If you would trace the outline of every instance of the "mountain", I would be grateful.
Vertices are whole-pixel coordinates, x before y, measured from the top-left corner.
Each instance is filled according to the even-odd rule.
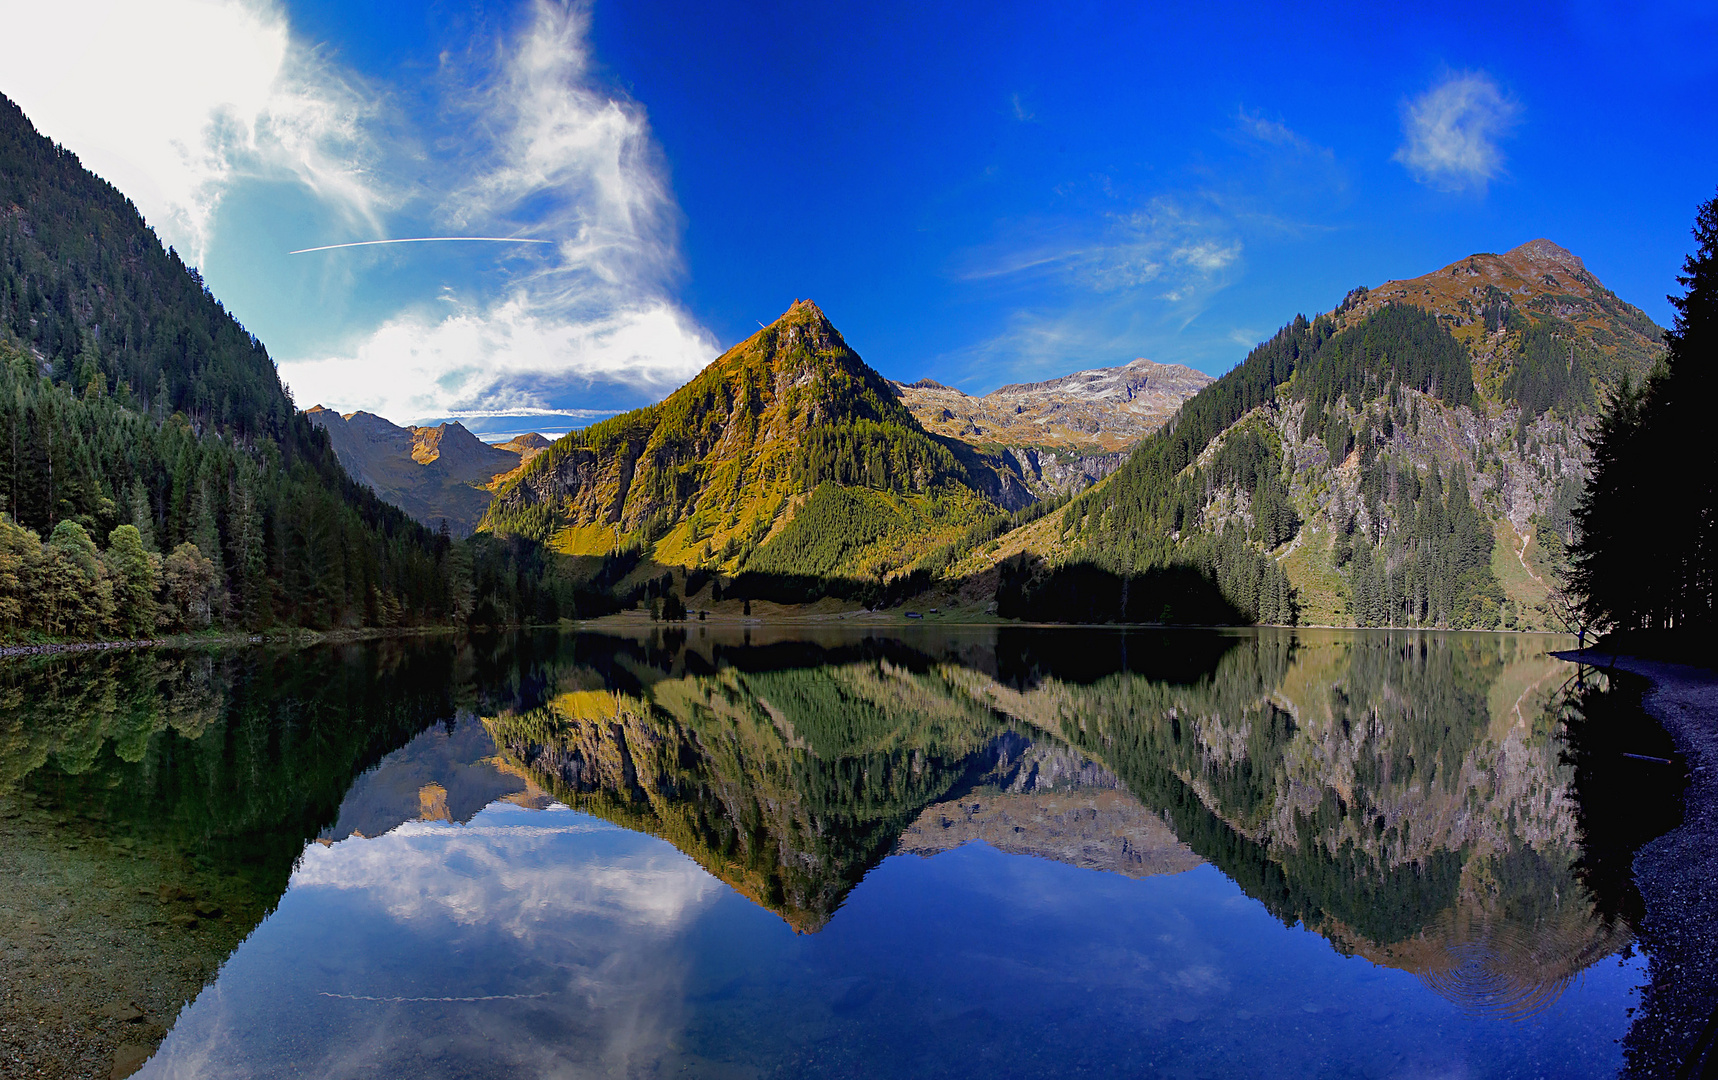
[[[540,453],[550,444],[539,434],[524,435],[494,447],[483,442],[457,422],[430,427],[399,427],[376,415],[361,411],[343,415],[318,405],[306,410],[307,419],[327,433],[336,455],[349,474],[395,506],[434,529],[446,521],[453,536],[469,536],[492,499],[491,485]]]
[[[1437,314],[1474,355],[1476,379],[1492,397],[1507,398],[1509,390],[1529,383],[1508,383],[1524,355],[1524,331],[1538,327],[1533,336],[1552,332],[1581,353],[1576,359],[1587,363],[1596,353],[1604,366],[1617,365],[1638,375],[1648,370],[1663,352],[1662,330],[1637,308],[1620,299],[1587,270],[1581,259],[1548,239],[1535,239],[1502,255],[1480,253],[1418,278],[1387,282],[1374,289],[1358,289],[1351,293],[1341,314],[1346,322],[1364,317],[1389,303],[1409,303]],[[1541,404],[1529,392],[1529,409]]]
[[[569,433],[500,485],[479,529],[540,539],[566,555],[600,556],[639,551],[661,566],[876,578],[910,564],[978,520],[1034,501],[1020,474],[994,466],[959,440],[930,434],[899,398],[894,386],[863,362],[814,303],[799,300],[778,320],[728,351],[663,402]]]
[[[896,386],[902,402],[929,432],[965,441],[984,454],[1000,457],[1041,497],[1080,491],[1113,472],[1141,438],[1160,427],[1185,400],[1212,381],[1211,377],[1190,368],[1138,359],[1124,366],[1086,370],[1048,381],[1004,386],[978,398],[929,379]]]
[[[551,440],[538,433],[526,433],[501,443],[491,444],[496,447],[519,455],[522,464],[528,462],[552,444]]]
[[[997,573],[1001,611],[1033,618],[1223,619],[1355,624],[1527,628],[1551,626],[1548,605],[1589,467],[1585,439],[1608,388],[1627,376],[1638,380],[1662,354],[1659,329],[1638,309],[1619,299],[1565,249],[1540,239],[1501,255],[1478,254],[1418,278],[1353,290],[1335,309],[1310,321],[1300,316],[1182,407],[1173,423],[1146,439],[1112,478],[1056,515],[1027,525],[954,568],[962,574]]]
[[[198,622],[257,628],[277,624],[322,626],[435,621],[445,616],[447,597],[435,536],[349,479],[324,434],[295,409],[266,350],[206,289],[198,273],[161,244],[130,200],[36,130],[14,103],[0,96],[0,487],[6,516],[0,523],[8,570],[0,579],[0,637],[36,633],[80,637],[153,632],[151,588],[162,583],[142,554],[169,554],[193,544],[179,561],[199,582]],[[120,626],[110,592],[112,575],[94,553],[122,525],[136,526],[145,551],[136,558],[137,617]],[[68,557],[78,570],[71,579],[56,575]]]

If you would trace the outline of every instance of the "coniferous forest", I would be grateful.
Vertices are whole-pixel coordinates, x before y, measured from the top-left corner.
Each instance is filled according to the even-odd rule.
[[[1718,199],[1700,206],[1693,231],[1695,247],[1678,279],[1685,292],[1670,298],[1676,310],[1675,324],[1667,334],[1668,356],[1641,384],[1625,381],[1616,388],[1592,440],[1592,479],[1574,514],[1579,533],[1573,547],[1572,584],[1592,625],[1623,631],[1681,631],[1707,637],[1718,630],[1718,445],[1710,435],[1708,416],[1718,384]]]
[[[265,350],[204,288],[198,275],[161,244],[129,200],[35,130],[12,101],[0,98],[0,512],[0,632],[8,636],[131,637],[173,630],[409,625],[444,621],[476,609],[473,580],[515,564],[509,546],[490,541],[464,552],[347,477],[323,434],[295,409]],[[485,599],[511,617],[522,590],[512,583]]]

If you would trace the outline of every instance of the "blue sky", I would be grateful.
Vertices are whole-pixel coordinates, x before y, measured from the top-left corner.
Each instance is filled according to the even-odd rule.
[[[371,409],[401,423],[457,416],[478,431],[558,430],[659,398],[798,297],[813,297],[873,367],[904,381],[928,375],[971,391],[1144,357],[1220,373],[1296,313],[1329,309],[1346,291],[1546,236],[1576,252],[1605,283],[1664,324],[1696,204],[1718,192],[1718,11],[1709,4],[1263,8],[1241,5],[945,4],[427,3],[231,0],[1,2],[0,90],[134,199],[165,239],[202,267],[212,289],[270,348],[300,403]],[[452,235],[531,238],[550,244],[432,243],[288,254],[300,248],[370,239]]]

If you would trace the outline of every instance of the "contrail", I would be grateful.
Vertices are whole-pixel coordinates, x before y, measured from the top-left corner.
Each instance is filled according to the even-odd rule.
[[[489,237],[455,236],[456,237],[430,237],[386,239],[327,245],[295,250],[287,254],[297,254],[365,246],[430,242],[487,242],[541,244],[551,244],[555,241],[540,239]]]

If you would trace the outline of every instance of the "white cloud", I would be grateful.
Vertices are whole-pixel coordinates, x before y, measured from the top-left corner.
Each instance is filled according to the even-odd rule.
[[[364,129],[373,96],[327,66],[316,52],[293,41],[282,13],[268,0],[54,0],[0,0],[0,91],[13,98],[43,133],[60,142],[131,197],[165,241],[178,246],[194,264],[204,259],[216,206],[235,180],[245,176],[292,177],[305,185],[331,209],[355,222],[373,225],[388,198],[369,173]]]
[[[1502,173],[1504,158],[1498,144],[1519,122],[1521,106],[1505,95],[1491,76],[1483,72],[1456,72],[1448,74],[1422,95],[1403,104],[1404,143],[1393,155],[1419,182],[1440,190],[1456,192],[1472,190],[1483,193],[1490,181]]]
[[[373,1072],[377,1063],[434,1060],[442,1072],[543,1077],[618,1076],[675,1071],[660,1064],[684,1036],[688,978],[696,966],[686,932],[732,892],[663,840],[621,829],[560,807],[534,812],[497,802],[464,826],[410,821],[377,838],[307,846],[279,905],[226,962],[220,977],[183,1010],[149,1067],[155,1074],[179,1077],[348,1076]],[[743,917],[723,923],[724,930],[755,933],[766,921]]]
[[[438,222],[454,230],[554,238],[553,255],[525,252],[524,266],[499,296],[452,290],[452,311],[433,313],[421,308],[398,314],[333,356],[282,362],[282,372],[302,406],[319,400],[343,408],[363,408],[401,422],[420,417],[502,412],[522,416],[571,409],[581,384],[618,384],[655,399],[685,382],[720,351],[716,340],[672,300],[672,288],[682,268],[678,241],[681,217],[642,106],[590,80],[589,11],[585,5],[537,1],[530,24],[483,83],[462,129],[497,134],[477,141],[447,168],[451,181],[434,211]]]
[[[425,417],[577,415],[581,410],[550,405],[580,383],[621,382],[659,397],[681,384],[711,358],[716,348],[710,336],[665,299],[617,308],[582,319],[566,318],[540,297],[523,290],[488,307],[467,307],[444,317],[409,312],[388,321],[343,355],[311,361],[282,362],[281,369],[300,407],[321,403],[371,411],[400,423]]]
[[[50,4],[0,0],[0,86],[39,126],[132,198],[161,235],[198,265],[213,245],[223,265],[255,264],[255,258],[220,247],[216,210],[249,181],[291,181],[316,209],[320,230],[293,247],[406,235],[520,236],[552,240],[553,246],[514,249],[490,266],[454,261],[440,284],[395,269],[432,266],[446,254],[430,244],[386,255],[376,248],[301,254],[337,299],[326,308],[363,313],[364,324],[329,323],[303,332],[311,355],[276,354],[298,403],[371,410],[398,421],[457,414],[575,414],[581,406],[660,396],[686,380],[720,351],[717,341],[676,303],[681,216],[642,106],[593,79],[588,4],[534,0],[522,30],[509,41],[474,41],[465,60],[449,57],[422,100],[370,84],[294,33],[278,0],[67,0]],[[586,401],[581,392],[591,384],[608,387],[605,401]]]
[[[482,924],[525,941],[579,918],[606,920],[663,933],[679,928],[702,911],[725,889],[691,860],[663,844],[637,845],[640,850],[609,858],[590,854],[588,835],[614,829],[562,808],[539,812],[513,811],[497,806],[465,826],[410,821],[375,839],[351,838],[329,846],[309,845],[292,877],[292,888],[329,888],[362,893],[365,902],[402,921],[439,917],[461,925]],[[578,859],[566,858],[569,850],[581,853]]]
[[[1242,244],[1218,215],[1205,212],[1184,200],[1160,197],[1139,210],[1105,215],[1100,231],[1070,243],[1060,235],[1069,230],[1066,225],[1047,230],[1056,237],[1036,242],[1017,240],[975,253],[962,277],[967,280],[1056,278],[1082,289],[1100,293],[1126,292],[1150,287],[1159,298],[1179,302],[1221,288],[1224,273],[1241,258]]]

